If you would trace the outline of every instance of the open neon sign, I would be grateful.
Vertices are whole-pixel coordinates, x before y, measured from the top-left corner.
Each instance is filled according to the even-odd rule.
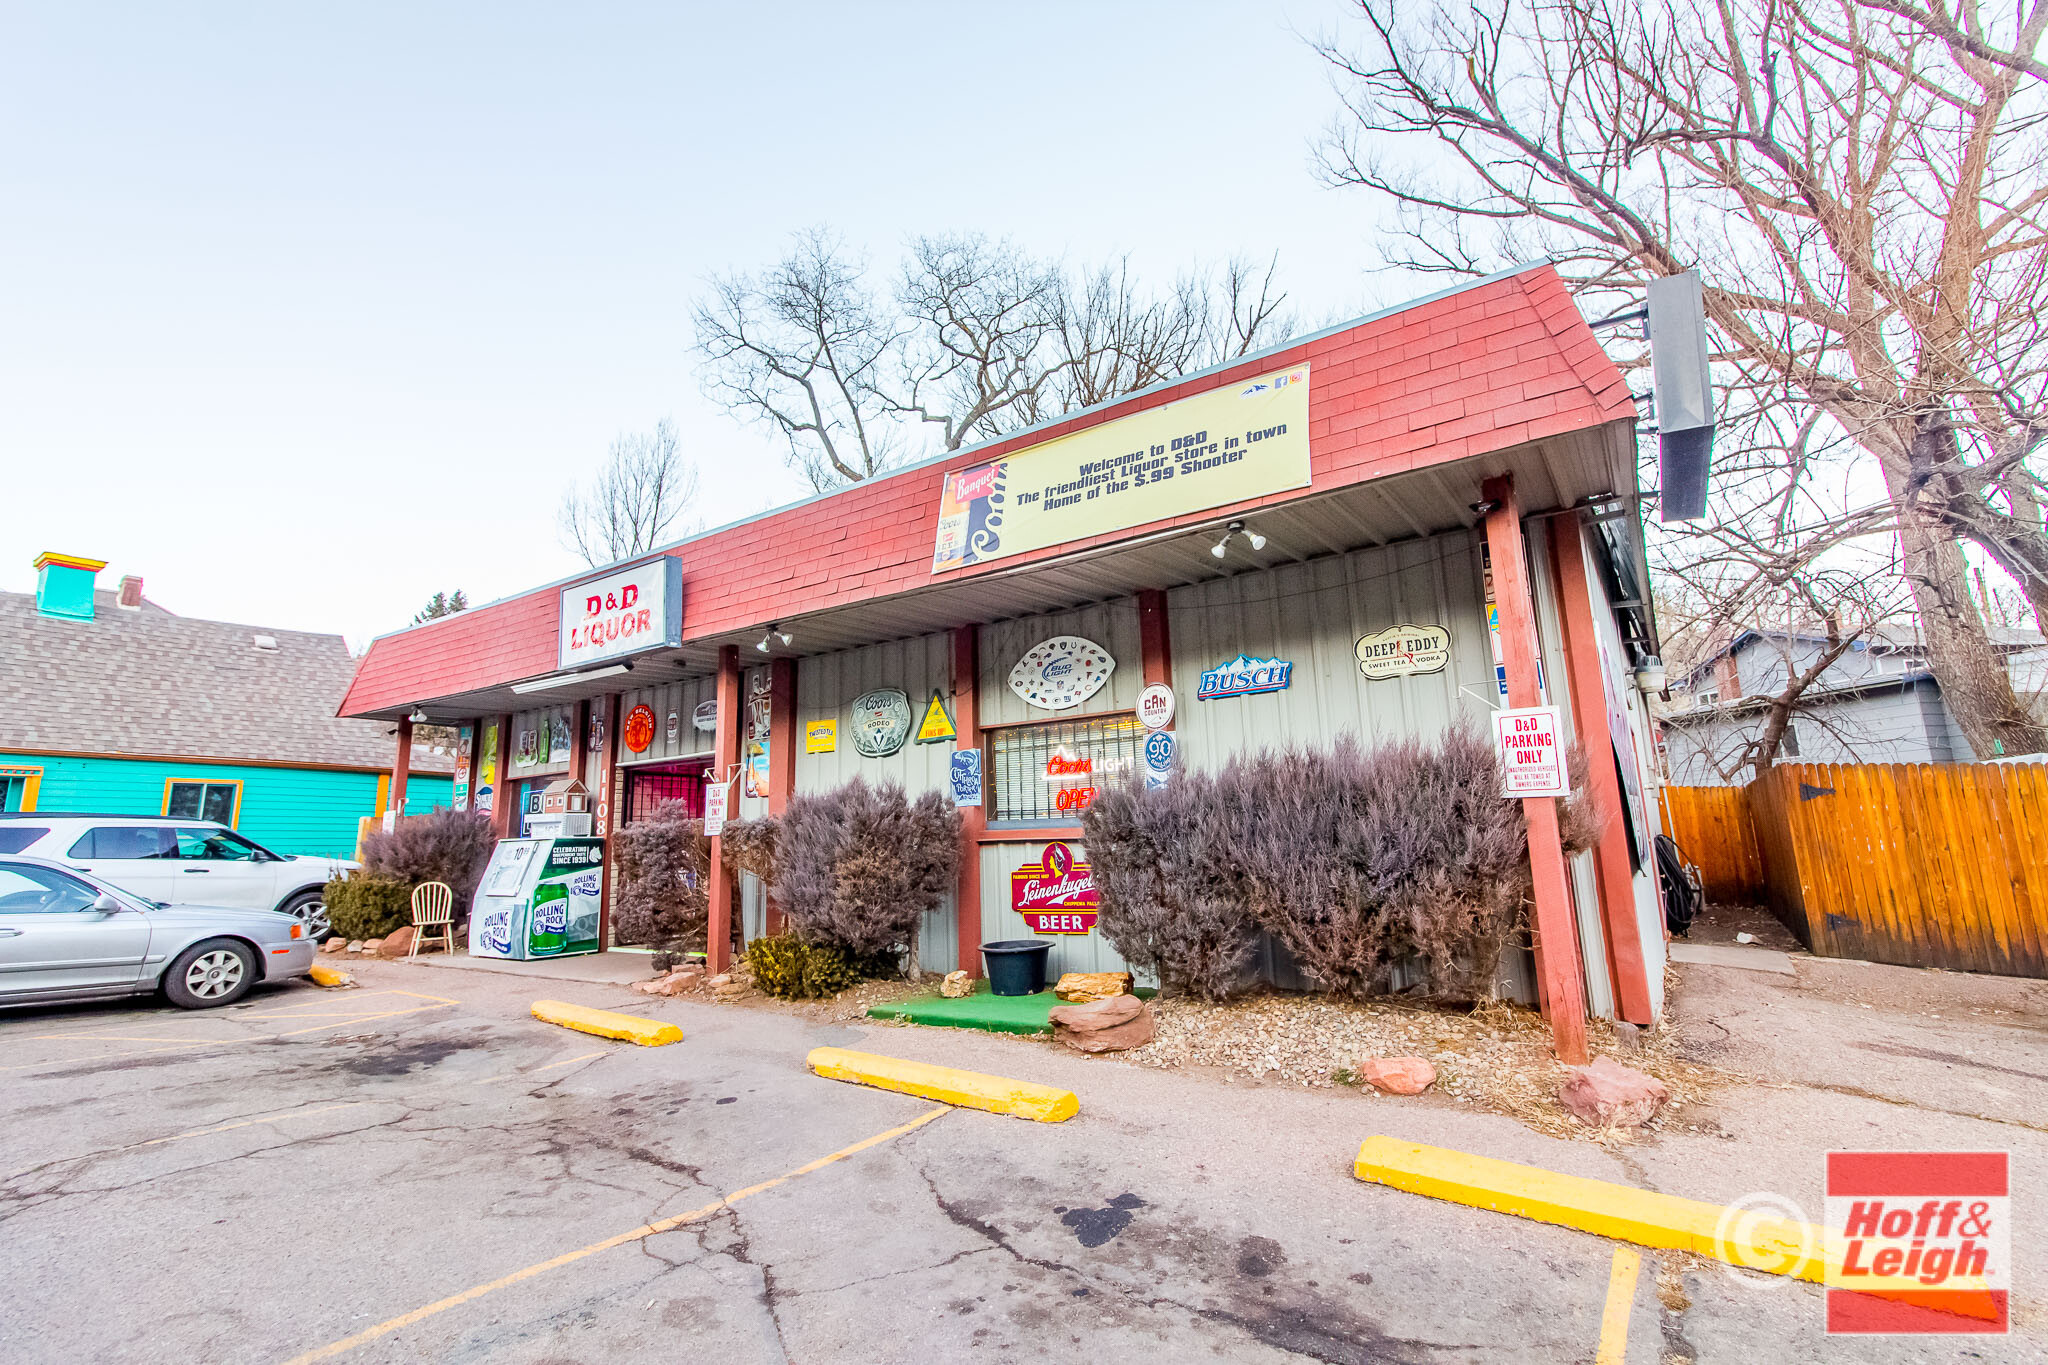
[[[1094,773],[1093,757],[1055,753],[1047,759],[1044,776],[1047,782],[1060,783],[1091,783]],[[1069,813],[1085,809],[1092,803],[1097,789],[1091,785],[1065,785],[1054,793],[1054,807],[1058,812]]]

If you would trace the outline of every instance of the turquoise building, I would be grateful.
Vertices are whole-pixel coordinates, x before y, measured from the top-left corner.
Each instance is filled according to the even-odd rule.
[[[47,552],[37,558],[35,594],[0,594],[0,810],[177,816],[220,821],[279,853],[352,857],[363,821],[386,812],[396,742],[393,724],[340,718],[335,715],[356,665],[341,637],[179,617],[144,598],[141,578],[123,578],[116,592],[96,587],[104,562]],[[415,741],[406,790],[406,813],[417,814],[450,803],[452,762],[424,736]]]

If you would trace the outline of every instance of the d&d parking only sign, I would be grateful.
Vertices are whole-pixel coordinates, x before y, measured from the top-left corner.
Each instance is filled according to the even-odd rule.
[[[1510,797],[1563,797],[1571,793],[1559,708],[1552,706],[1502,709],[1494,713],[1497,748],[1503,771],[1503,795]]]

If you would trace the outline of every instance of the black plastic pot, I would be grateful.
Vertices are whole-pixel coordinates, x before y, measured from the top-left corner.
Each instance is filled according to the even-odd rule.
[[[992,994],[999,996],[1022,996],[1038,993],[1044,989],[1047,964],[1052,943],[1041,938],[983,943],[981,950]]]

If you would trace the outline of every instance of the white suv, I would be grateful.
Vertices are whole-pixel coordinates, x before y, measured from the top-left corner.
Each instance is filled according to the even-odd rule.
[[[305,923],[308,935],[322,940],[331,934],[321,892],[329,878],[359,866],[345,860],[277,855],[216,822],[180,818],[24,813],[0,815],[0,854],[24,854],[82,869],[142,897],[158,902],[284,911]]]

